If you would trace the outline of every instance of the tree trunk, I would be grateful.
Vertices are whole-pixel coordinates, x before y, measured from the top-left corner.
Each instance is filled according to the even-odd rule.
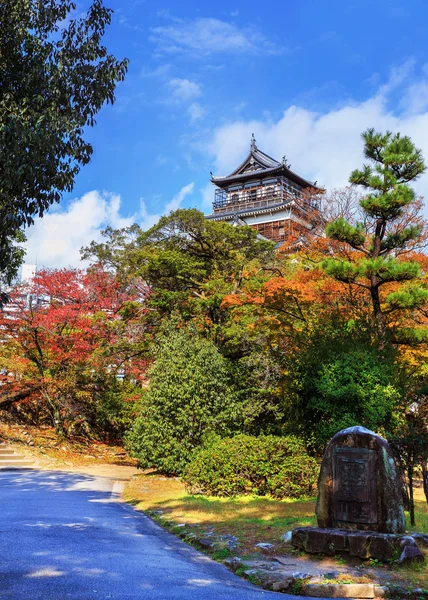
[[[413,481],[413,464],[409,464],[408,467],[408,473],[409,493],[410,501],[409,505],[410,521],[411,526],[415,527],[415,508],[414,504]]]
[[[31,388],[25,389],[21,391],[14,394],[9,395],[5,394],[0,396],[0,408],[6,408],[16,402],[18,402],[27,398],[40,389],[40,388],[36,386]]]
[[[409,511],[410,509],[410,501],[407,483],[406,475],[404,470],[400,468],[399,473],[400,478],[401,482],[401,493],[404,509],[404,510]]]
[[[385,346],[386,338],[386,327],[384,315],[381,308],[380,298],[379,291],[378,282],[375,277],[372,277],[370,291],[371,297],[374,316],[377,330],[380,342],[380,348],[383,348]]]
[[[66,433],[63,425],[59,407],[57,403],[53,400],[51,398],[48,392],[45,389],[43,394],[50,409],[51,416],[56,433],[60,437],[66,437]]]
[[[66,431],[65,431],[61,417],[59,407],[55,406],[53,414],[54,420],[54,424],[57,435],[61,438],[65,438],[66,436]]]
[[[428,467],[427,460],[423,460],[422,462],[422,466],[423,486],[424,492],[427,503],[428,503]]]

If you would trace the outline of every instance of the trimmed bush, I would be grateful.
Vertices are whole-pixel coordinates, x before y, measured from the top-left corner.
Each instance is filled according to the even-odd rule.
[[[214,442],[208,447],[201,450],[187,466],[183,479],[189,492],[217,496],[231,496],[241,494],[270,495],[277,498],[296,498],[310,494],[316,481],[318,466],[314,458],[310,457],[301,441],[295,437],[262,436],[256,437],[242,434],[231,438],[225,438]]]
[[[175,474],[181,475],[194,454],[203,446],[204,440],[215,432],[224,435],[230,434],[229,423],[233,402],[229,387],[226,361],[212,342],[198,336],[192,328],[175,329],[171,326],[161,340],[156,360],[150,372],[150,388],[143,395],[138,416],[131,431],[127,434],[127,446],[142,468],[155,468],[168,475]]]

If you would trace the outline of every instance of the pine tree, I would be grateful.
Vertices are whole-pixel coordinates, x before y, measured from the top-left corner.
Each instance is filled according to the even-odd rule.
[[[426,169],[421,151],[416,148],[409,137],[389,132],[382,134],[369,129],[362,134],[365,156],[369,162],[351,173],[349,183],[363,187],[367,192],[360,202],[362,220],[352,223],[340,218],[330,223],[325,230],[328,237],[344,244],[349,250],[347,257],[341,256],[327,259],[322,263],[325,271],[339,281],[362,287],[369,290],[375,325],[382,347],[388,340],[398,342],[416,342],[428,338],[426,330],[413,327],[397,328],[389,327],[388,316],[398,310],[418,310],[428,302],[428,290],[422,283],[420,265],[414,260],[403,260],[402,255],[421,248],[426,240],[425,224],[417,213],[418,201],[409,183],[415,181]],[[381,292],[382,286],[393,283],[400,285],[382,297]]]

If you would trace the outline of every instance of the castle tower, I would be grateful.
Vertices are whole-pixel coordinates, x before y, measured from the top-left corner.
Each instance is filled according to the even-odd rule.
[[[323,190],[290,170],[285,157],[279,162],[258,149],[253,133],[248,157],[227,177],[211,177],[211,182],[216,186],[212,214],[207,216],[207,219],[230,222],[239,225],[247,224],[256,229],[262,236],[275,242],[279,245],[286,241],[291,232],[302,234],[320,222],[319,197]]]

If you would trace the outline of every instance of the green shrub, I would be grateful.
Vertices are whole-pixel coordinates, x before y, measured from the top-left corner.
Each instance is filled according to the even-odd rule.
[[[277,498],[295,498],[310,494],[318,473],[316,460],[308,455],[301,441],[294,437],[263,436],[257,437],[242,434],[231,438],[225,438],[214,442],[208,447],[201,450],[188,465],[183,478],[189,492],[220,496],[230,496],[240,494],[270,495]]]
[[[150,372],[150,387],[142,396],[138,416],[131,431],[127,434],[127,446],[142,468],[155,468],[166,474],[181,474],[193,455],[203,444],[206,438],[214,433],[222,435],[230,435],[229,422],[231,418],[228,413],[233,405],[233,399],[229,390],[226,362],[212,342],[202,338],[191,328],[174,329],[173,324],[162,338],[155,363]]]

